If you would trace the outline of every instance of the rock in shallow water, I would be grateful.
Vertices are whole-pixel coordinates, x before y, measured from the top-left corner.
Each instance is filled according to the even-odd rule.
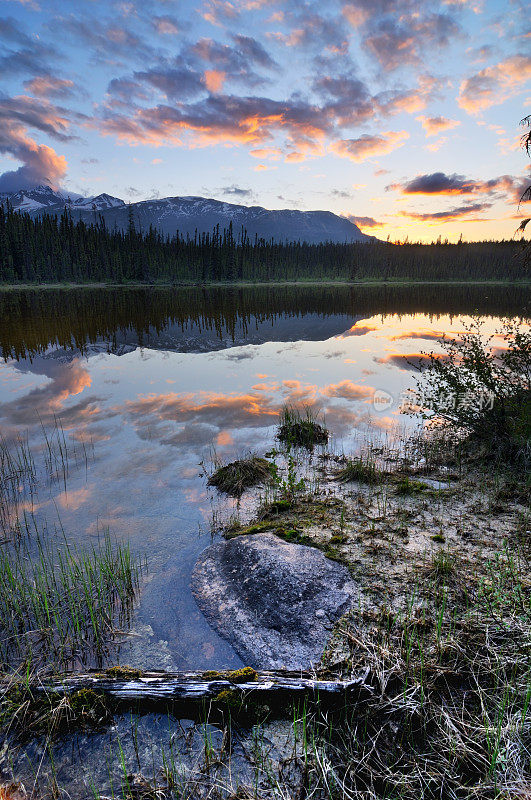
[[[210,546],[199,557],[192,575],[192,591],[200,608],[216,631],[230,642],[245,663],[258,669],[306,669],[320,659],[334,621],[357,602],[358,590],[346,567],[325,557],[321,551],[310,547],[287,543],[270,533],[239,536]]]

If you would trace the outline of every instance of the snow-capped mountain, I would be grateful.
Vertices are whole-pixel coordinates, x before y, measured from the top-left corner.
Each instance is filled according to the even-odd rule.
[[[125,205],[124,201],[104,193],[94,197],[84,197],[75,193],[69,193],[59,190],[55,190],[48,185],[44,184],[30,189],[22,189],[16,192],[0,194],[0,202],[8,200],[15,210],[27,211],[31,214],[42,213],[61,213],[65,207],[88,209],[93,212],[94,205],[98,211]]]
[[[37,211],[55,206],[59,203],[64,203],[64,199],[61,193],[54,190],[48,185],[40,185],[30,189],[22,189],[16,192],[0,195],[0,200],[9,200],[14,209],[32,212]]]
[[[86,208],[92,210],[95,208],[99,211],[105,210],[111,208],[121,207],[125,206],[124,200],[111,196],[107,193],[103,193],[94,197],[82,198],[75,200],[71,207],[80,208]]]
[[[102,217],[109,228],[127,229],[131,212],[136,229],[147,231],[151,226],[170,236],[178,232],[193,237],[196,233],[210,233],[218,224],[221,231],[232,222],[235,238],[243,227],[250,238],[258,237],[282,242],[289,241],[304,241],[310,243],[329,241],[341,243],[368,241],[374,238],[362,233],[358,227],[347,219],[327,211],[301,211],[289,209],[269,210],[259,206],[243,206],[207,198],[191,196],[175,197],[137,202],[128,206],[120,199],[104,193],[94,197],[73,197],[53,190],[48,186],[40,186],[33,189],[0,196],[0,200],[8,198],[14,209],[30,213],[33,217],[43,213],[61,214],[67,205],[74,220],[81,219],[90,224],[94,219],[95,212]]]

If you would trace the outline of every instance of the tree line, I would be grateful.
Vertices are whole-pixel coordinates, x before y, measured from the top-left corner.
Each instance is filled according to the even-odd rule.
[[[127,231],[108,229],[101,215],[94,223],[74,222],[67,208],[60,216],[43,214],[33,219],[27,212],[15,211],[8,203],[0,206],[0,284],[65,282],[84,283],[197,283],[251,281],[256,282],[305,280],[396,280],[439,281],[524,280],[529,278],[529,264],[521,257],[522,243],[510,240],[452,244],[440,241],[430,244],[404,242],[399,245],[374,239],[363,243],[332,243],[308,244],[304,242],[283,243],[250,236],[243,229],[235,235],[232,224],[221,230],[219,225],[211,232],[184,236],[177,230],[172,237],[163,235],[152,226],[147,232],[137,231],[131,214]]]
[[[389,284],[259,285],[248,286],[221,285],[166,287],[126,286],[118,291],[108,286],[77,289],[51,288],[45,291],[21,288],[0,292],[0,359],[31,358],[46,351],[50,345],[82,353],[89,352],[92,345],[103,342],[109,352],[119,352],[123,344],[178,351],[193,348],[192,342],[204,334],[211,348],[216,340],[223,347],[225,342],[256,342],[257,331],[265,322],[277,329],[276,322],[294,318],[327,319],[332,308],[336,316],[343,317],[345,331],[357,319],[365,319],[373,316],[427,314],[436,319],[441,315],[459,318],[473,310],[480,316],[529,318],[531,306],[531,287],[526,284],[506,284],[488,292],[482,284],[466,283],[441,285],[433,284]]]

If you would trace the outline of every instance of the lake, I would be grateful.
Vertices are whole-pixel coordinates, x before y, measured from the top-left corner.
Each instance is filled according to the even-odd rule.
[[[215,457],[227,461],[251,451],[263,454],[274,445],[279,412],[286,404],[309,406],[323,414],[337,452],[355,453],[369,437],[389,439],[419,422],[399,412],[404,392],[415,384],[415,366],[422,361],[422,351],[440,350],[437,340],[443,333],[459,334],[475,314],[485,319],[485,332],[495,334],[502,318],[527,316],[531,293],[526,287],[417,285],[407,286],[300,286],[233,288],[11,290],[0,293],[0,429],[6,448],[22,436],[34,453],[44,455],[43,431],[52,437],[60,425],[67,452],[67,467],[56,481],[37,480],[29,491],[21,484],[16,508],[3,514],[12,526],[14,513],[32,516],[49,534],[79,544],[96,543],[106,529],[120,541],[128,541],[134,554],[146,555],[148,566],[123,659],[132,666],[168,669],[202,669],[240,666],[238,655],[209,626],[196,606],[189,587],[190,574],[199,553],[218,535],[216,521],[234,510],[235,501],[224,500],[207,487],[205,474]],[[252,492],[241,513],[249,513],[256,494]]]

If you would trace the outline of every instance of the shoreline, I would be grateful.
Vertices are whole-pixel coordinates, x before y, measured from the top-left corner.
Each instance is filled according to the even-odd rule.
[[[531,280],[501,281],[488,280],[482,281],[420,281],[399,279],[401,280],[381,280],[352,281],[314,280],[253,282],[249,281],[233,282],[186,282],[164,283],[106,283],[102,282],[90,283],[56,283],[0,284],[0,292],[17,291],[92,289],[154,289],[211,288],[257,288],[270,287],[274,288],[293,287],[323,287],[327,286],[348,287],[366,287],[383,286],[387,287],[404,286],[465,286],[508,287],[522,288],[531,287]]]

